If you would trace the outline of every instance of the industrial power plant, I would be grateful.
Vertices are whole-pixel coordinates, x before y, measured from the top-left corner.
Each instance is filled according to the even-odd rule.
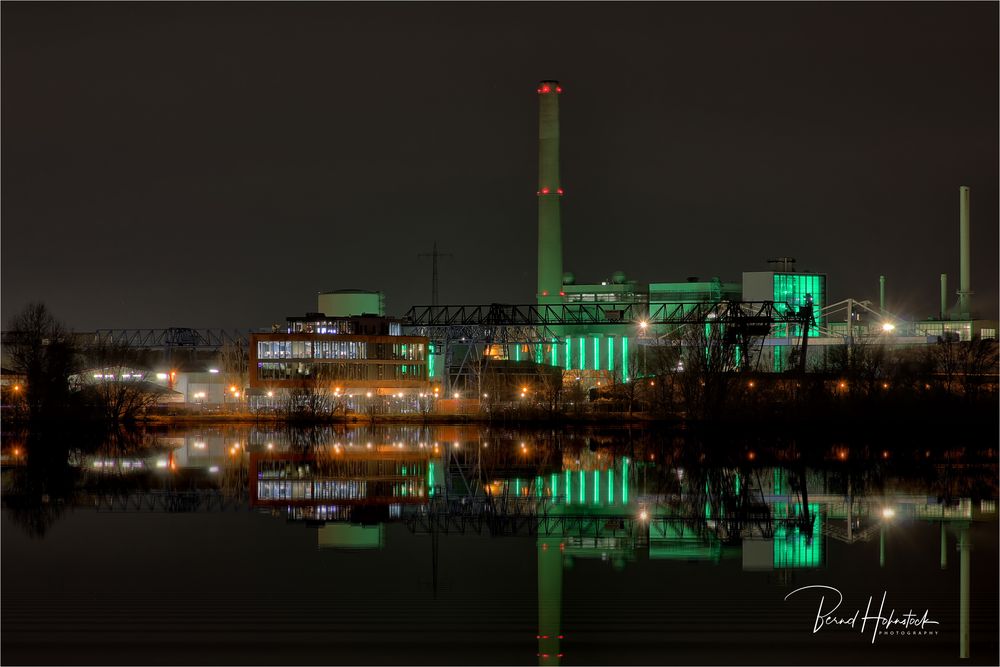
[[[997,323],[976,317],[970,275],[970,188],[958,188],[960,276],[955,297],[948,291],[948,276],[942,273],[939,317],[919,321],[907,320],[886,309],[884,276],[880,277],[880,303],[850,298],[830,304],[826,273],[797,270],[795,257],[769,258],[770,271],[743,271],[740,283],[690,277],[639,284],[620,269],[599,280],[579,280],[563,257],[561,201],[565,193],[560,178],[560,100],[565,90],[557,80],[538,83],[537,290],[521,303],[438,304],[437,250],[434,246],[432,304],[414,306],[397,318],[386,314],[383,292],[362,289],[343,289],[318,293],[317,311],[285,318],[284,322],[250,333],[175,328],[159,330],[98,330],[94,341],[167,352],[156,379],[182,404],[222,405],[240,399],[271,408],[295,389],[330,385],[344,410],[371,411],[373,402],[386,412],[424,412],[444,408],[458,412],[479,410],[484,401],[528,399],[532,387],[568,381],[589,394],[662,372],[663,350],[673,350],[670,372],[683,372],[694,354],[712,372],[806,372],[827,366],[831,356],[873,343],[905,347],[924,346],[943,341],[995,340]],[[219,352],[227,343],[248,350],[246,371],[223,377]],[[175,369],[170,355],[186,348],[198,354],[191,370]],[[763,258],[748,258],[754,266]]]

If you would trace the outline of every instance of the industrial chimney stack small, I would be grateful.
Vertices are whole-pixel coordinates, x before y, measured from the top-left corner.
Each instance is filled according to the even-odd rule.
[[[958,294],[959,298],[958,316],[963,319],[971,319],[972,315],[971,302],[970,267],[970,188],[966,186],[960,186],[960,282]]]

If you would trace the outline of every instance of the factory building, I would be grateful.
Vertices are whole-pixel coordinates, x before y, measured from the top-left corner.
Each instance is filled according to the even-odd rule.
[[[276,408],[296,400],[295,393],[322,393],[329,399],[331,406],[358,412],[415,412],[424,409],[432,394],[429,343],[427,337],[403,335],[401,320],[384,316],[384,296],[379,292],[352,289],[319,293],[317,305],[330,311],[287,317],[285,327],[273,326],[271,333],[250,333],[248,362],[249,402],[256,408]]]

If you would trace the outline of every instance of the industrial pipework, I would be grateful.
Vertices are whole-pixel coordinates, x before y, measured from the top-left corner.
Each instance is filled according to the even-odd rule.
[[[972,315],[971,305],[970,266],[970,216],[969,212],[970,196],[970,188],[966,186],[960,186],[960,284],[958,293],[959,299],[958,316],[963,319],[969,319]]]
[[[541,81],[537,89],[539,100],[539,166],[538,199],[537,300],[539,304],[561,303],[562,282],[563,276],[561,234],[560,201],[563,194],[559,174],[559,99],[562,89],[557,81]]]

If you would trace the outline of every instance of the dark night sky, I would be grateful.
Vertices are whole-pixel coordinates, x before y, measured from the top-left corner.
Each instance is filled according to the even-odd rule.
[[[937,312],[940,272],[958,287],[958,185],[971,185],[974,308],[996,318],[998,297],[998,4],[984,3],[571,4],[358,4],[4,3],[2,14],[2,314],[4,322],[29,300],[43,300],[72,327],[217,326],[259,327],[314,308],[316,291],[349,287],[385,290],[391,313],[430,300],[430,261],[416,258],[434,239],[455,258],[441,263],[443,302],[531,302],[535,281],[537,80],[554,77],[562,82],[564,264],[582,280],[600,280],[620,268],[638,280],[681,280],[690,275],[737,280],[743,270],[766,270],[766,258],[791,254],[803,268],[829,273],[831,302],[849,296],[877,300],[879,273],[887,273],[890,310],[921,317]]]

